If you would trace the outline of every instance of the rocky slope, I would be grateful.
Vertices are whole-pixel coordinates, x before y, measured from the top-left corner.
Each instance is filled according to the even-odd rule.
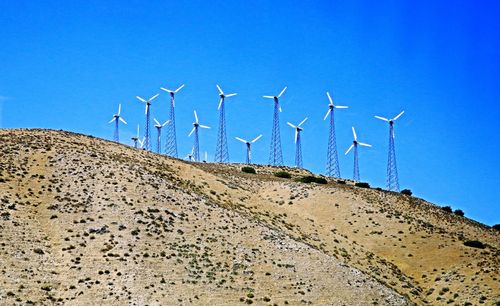
[[[188,163],[91,137],[71,133],[42,130],[0,130],[0,304],[135,305],[240,305],[253,303],[259,305],[292,305],[305,304],[328,305],[494,304],[500,301],[498,275],[498,233],[483,225],[445,212],[430,203],[400,194],[355,187],[349,182],[330,181],[325,185],[299,183],[292,179],[275,178],[276,168],[256,166],[257,174],[242,173],[239,165]],[[465,240],[480,240],[487,246],[483,249],[464,246]],[[296,178],[309,173],[285,168]]]

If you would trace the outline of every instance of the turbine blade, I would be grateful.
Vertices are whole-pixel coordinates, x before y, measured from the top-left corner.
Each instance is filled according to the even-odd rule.
[[[250,142],[252,143],[256,142],[258,140],[262,137],[262,134],[260,135]]]
[[[139,138],[139,129],[140,127],[138,123],[137,128],[137,138]]]
[[[148,100],[150,102],[159,96],[159,94],[157,94],[153,96]]]
[[[372,147],[372,145],[360,142],[358,142],[359,145],[368,147]]]
[[[334,108],[342,109],[346,109],[349,107],[347,106],[339,106],[335,105]]]
[[[136,96],[136,98],[143,102],[146,102],[146,100],[139,96]]]
[[[374,116],[375,118],[388,122],[390,121],[386,118],[378,116]]]
[[[333,101],[328,91],[327,93],[326,93],[328,98],[330,102],[330,104],[334,105],[333,104]]]
[[[156,118],[153,119],[154,121],[157,125],[161,125]]]
[[[219,110],[224,100],[224,98],[221,98],[219,103],[218,106],[218,110]]]
[[[354,140],[357,140],[357,137],[354,127],[352,127],[353,137],[354,135]]]
[[[328,109],[328,110],[325,116],[324,115],[324,120],[326,120],[331,111],[331,109]]]
[[[162,127],[170,123],[170,120],[168,120],[166,121],[162,124]]]
[[[244,143],[247,143],[247,141],[241,138],[237,137],[235,137],[236,139]]]
[[[354,146],[354,144],[351,144],[351,145],[345,153],[346,156],[350,151],[351,151]]]
[[[297,128],[297,127],[289,122],[287,122],[288,125],[295,129]]]
[[[149,104],[146,104],[145,111],[145,115],[146,115],[149,109]]]
[[[127,122],[121,117],[119,117],[120,122],[121,121],[125,124],[127,124]]]
[[[170,90],[162,87],[160,89],[162,90],[170,93],[174,91],[172,91]]]
[[[189,138],[195,130],[196,128],[196,127],[193,127],[193,128],[189,134],[188,135]]]
[[[394,121],[398,119],[402,114],[403,116],[404,111],[402,111],[402,112],[392,119]]]
[[[224,94],[222,90],[218,84],[216,84],[217,87],[220,94]]]
[[[185,85],[186,84],[183,84],[173,92],[175,93],[179,92]]]
[[[307,116],[303,121],[298,124],[298,128],[299,127],[305,122],[308,120]]]
[[[284,87],[284,88],[277,97],[279,97],[277,98],[281,97],[286,90],[287,88],[287,86]]]
[[[228,94],[224,96],[226,97],[230,97],[235,96],[238,94],[236,93],[231,93],[233,94]]]
[[[210,129],[211,127],[204,125],[199,125],[199,127],[207,129]]]
[[[112,123],[115,119],[116,121],[116,117],[114,117],[107,123]]]
[[[295,133],[295,143],[297,143],[298,131],[296,128]]]
[[[279,108],[279,112],[282,112],[282,109],[280,105]]]
[[[274,99],[274,96],[263,96],[263,98]]]
[[[194,111],[195,122],[198,123],[198,117],[196,111]]]
[[[121,104],[119,104],[118,111],[117,115],[119,116],[121,113]]]

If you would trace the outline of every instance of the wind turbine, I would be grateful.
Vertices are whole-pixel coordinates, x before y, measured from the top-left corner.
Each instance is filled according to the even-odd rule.
[[[251,164],[251,144],[254,143],[262,137],[262,135],[260,135],[251,141],[247,141],[241,138],[237,137],[234,137],[238,140],[246,144],[247,151],[246,158],[246,164]]]
[[[289,126],[295,129],[295,141],[296,147],[295,164],[296,168],[302,168],[302,160],[301,139],[301,131],[304,129],[300,126],[309,118],[306,117],[305,119],[296,126],[287,121],[287,123]]]
[[[358,145],[364,146],[367,147],[373,147],[369,144],[363,143],[358,141],[356,133],[354,127],[352,127],[353,136],[354,138],[353,142],[346,152],[345,153],[346,156],[354,147],[354,161],[353,180],[356,181],[360,181],[359,171],[358,154]]]
[[[131,138],[134,144],[134,148],[138,148],[139,136],[139,123],[137,126],[137,135]]]
[[[194,111],[195,122],[193,122],[193,128],[189,134],[188,137],[190,137],[193,133],[194,131],[195,135],[193,149],[193,155],[194,161],[200,161],[199,150],[199,137],[198,128],[202,128],[209,129],[211,128],[208,126],[203,125],[199,124],[198,117],[196,111]]]
[[[335,109],[345,109],[349,107],[343,106],[334,105],[333,100],[327,91],[327,96],[329,100],[328,110],[324,118],[325,121],[330,116],[329,129],[329,136],[328,143],[327,156],[326,175],[332,177],[340,178],[340,169],[338,159],[335,128],[334,117]]]
[[[282,165],[283,163],[281,144],[280,132],[279,123],[279,114],[282,110],[279,103],[279,99],[287,89],[286,85],[281,92],[276,96],[262,96],[268,99],[273,99],[274,103],[274,107],[273,126],[271,137],[271,143],[269,161],[270,165]]]
[[[192,148],[191,152],[186,155],[184,159],[186,159],[190,161],[194,161],[193,158],[193,156],[194,148]]]
[[[166,154],[173,157],[177,157],[177,145],[176,138],[175,115],[175,94],[179,92],[185,85],[183,84],[175,90],[172,90],[161,87],[161,90],[168,92],[170,95],[170,108],[169,117],[170,123],[167,127],[167,137],[166,150]]]
[[[226,133],[225,110],[225,98],[231,97],[237,95],[237,93],[227,94],[224,93],[220,86],[216,84],[216,86],[219,92],[220,100],[218,105],[219,115],[219,125],[218,134],[215,153],[215,162],[224,163],[228,163],[229,158]]]
[[[157,123],[153,126],[157,129],[157,153],[160,154],[161,152],[161,129],[171,121],[169,120],[166,121],[162,124],[161,124],[154,118],[155,123]]]
[[[139,140],[138,141],[140,145],[140,149],[146,150],[145,149],[144,147],[145,143],[145,138],[144,136],[142,140],[143,141]]]
[[[114,140],[115,142],[119,143],[119,121],[121,121],[125,124],[127,124],[127,122],[122,118],[120,114],[121,112],[121,104],[119,104],[118,111],[117,113],[113,115],[113,118],[107,123],[113,123],[111,122],[115,121]]]
[[[146,104],[145,111],[146,118],[145,135],[144,149],[149,150],[150,150],[150,139],[151,135],[149,125],[150,127],[150,109],[151,103],[155,98],[159,96],[159,94],[157,94],[146,100],[139,96],[136,96],[137,99]]]
[[[396,160],[395,145],[394,141],[395,137],[394,130],[394,123],[402,114],[403,116],[404,111],[398,114],[398,115],[391,119],[383,118],[385,117],[375,116],[375,118],[385,121],[389,123],[389,139],[388,154],[387,175],[387,179],[386,183],[388,191],[399,191],[399,184],[397,167]]]

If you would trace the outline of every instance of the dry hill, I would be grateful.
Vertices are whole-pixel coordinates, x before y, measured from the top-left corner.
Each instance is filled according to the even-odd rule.
[[[278,178],[272,174],[281,169],[256,165],[257,174],[242,173],[240,165],[189,163],[78,134],[43,130],[0,130],[0,304],[125,305],[297,305],[304,304],[327,305],[471,305],[500,303],[498,232],[469,219],[451,214],[425,201],[400,194],[353,186],[352,182],[330,181],[326,184],[302,183],[294,180],[309,172],[283,168],[292,174],[292,179]],[[480,240],[486,248],[476,248],[463,245],[466,240]]]

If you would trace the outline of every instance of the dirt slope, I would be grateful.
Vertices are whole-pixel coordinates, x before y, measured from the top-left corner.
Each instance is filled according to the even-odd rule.
[[[494,303],[499,300],[498,269],[498,234],[485,226],[447,213],[424,201],[402,195],[331,182],[327,185],[307,184],[274,177],[275,168],[258,166],[256,175],[241,173],[240,166],[188,163],[77,134],[42,130],[0,130],[0,304],[135,305],[224,305],[253,304],[380,305]],[[488,245],[484,250],[464,246],[463,241],[469,239],[479,240]],[[307,172],[287,169],[296,177]]]

